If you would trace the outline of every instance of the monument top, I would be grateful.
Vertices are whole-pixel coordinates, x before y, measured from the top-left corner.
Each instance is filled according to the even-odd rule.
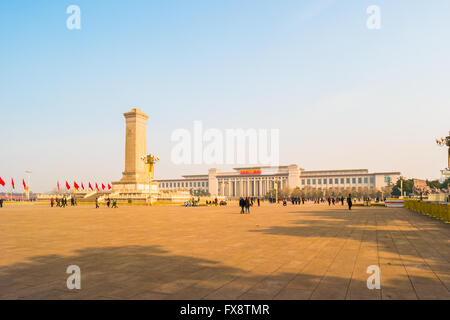
[[[140,116],[146,119],[148,119],[148,115],[145,114],[141,109],[137,108],[132,108],[131,110],[125,113],[124,114],[125,118],[131,117],[135,117]]]

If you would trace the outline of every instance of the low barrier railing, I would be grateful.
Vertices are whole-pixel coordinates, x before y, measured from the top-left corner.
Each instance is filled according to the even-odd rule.
[[[413,200],[409,200],[405,199],[404,204],[405,208],[431,217],[437,219],[444,221],[446,223],[450,223],[450,203],[438,203],[426,201]]]

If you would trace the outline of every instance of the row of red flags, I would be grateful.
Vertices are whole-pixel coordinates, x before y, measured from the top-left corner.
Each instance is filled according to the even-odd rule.
[[[76,181],[75,180],[73,183],[73,188],[77,190],[82,189],[80,190],[85,190],[84,184],[82,182],[80,187]],[[108,183],[106,187],[104,183],[101,183],[101,189],[104,190],[107,188],[109,190],[113,189],[112,188],[110,184]],[[65,185],[67,190],[69,190],[71,189],[71,185],[66,180]],[[94,189],[90,181],[88,184],[88,190],[89,188],[92,192]],[[95,184],[95,189],[98,191],[100,191],[100,189],[97,182]],[[57,181],[57,185],[58,191],[60,190],[60,186],[59,181]]]
[[[73,184],[73,188],[77,190],[81,189],[85,190],[84,184],[82,182],[80,187],[76,181],[74,181]],[[108,183],[106,187],[104,183],[101,183],[101,189],[104,190],[106,189],[111,190],[112,188],[110,184]],[[71,185],[69,184],[67,180],[66,179],[65,185],[67,190],[71,190]],[[0,177],[0,185],[4,187],[5,187],[6,184],[4,180]],[[11,178],[11,183],[12,189],[15,189],[15,183],[13,178]],[[89,181],[88,185],[88,189],[94,191],[94,189],[91,183]],[[22,182],[24,190],[26,190],[27,186],[24,179],[23,178]],[[95,189],[100,192],[100,189],[97,182],[95,184]],[[57,185],[58,191],[60,190],[60,186],[59,181],[57,181]]]
[[[0,185],[4,187],[5,187],[6,184],[4,180],[0,177]],[[22,182],[24,190],[28,189],[27,188],[27,186],[24,179],[23,178]],[[11,178],[11,185],[14,190],[15,188],[15,183],[13,178]]]

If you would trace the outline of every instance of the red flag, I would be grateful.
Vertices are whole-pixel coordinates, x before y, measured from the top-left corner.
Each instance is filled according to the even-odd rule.
[[[108,190],[111,190],[111,186],[108,182]]]
[[[66,186],[67,190],[70,190],[70,186],[66,180]]]
[[[0,178],[0,185],[5,186],[5,182],[3,181],[1,177]]]
[[[74,187],[77,191],[79,189],[79,185],[75,182],[77,181],[74,181]]]
[[[23,186],[24,190],[26,190],[26,186],[27,187],[25,182],[23,178]]]
[[[102,182],[102,189],[105,190],[105,186]]]
[[[59,182],[58,180],[57,183],[58,193],[60,191],[60,187]]]
[[[97,183],[95,183],[95,188],[96,186],[97,191],[99,191],[99,188]]]
[[[93,192],[93,188],[90,182],[89,183],[89,187]]]
[[[84,189],[85,191],[83,183],[81,183],[81,187],[83,191]]]
[[[15,189],[15,186],[13,178],[11,178],[11,180],[12,188]]]

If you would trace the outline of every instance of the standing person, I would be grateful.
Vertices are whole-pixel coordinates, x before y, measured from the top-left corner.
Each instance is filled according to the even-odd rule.
[[[112,207],[114,208],[118,208],[116,200],[117,199],[113,199]]]
[[[4,207],[3,206],[3,198],[0,198],[0,208]]]
[[[245,205],[246,213],[250,214],[250,205],[251,205],[249,197],[246,197],[245,201]]]
[[[352,201],[351,194],[349,194],[349,196],[347,198],[347,202],[349,210],[351,210],[352,205]]]
[[[96,197],[95,202],[96,208],[99,208],[98,197]]]
[[[341,205],[344,205],[344,197],[343,195],[340,199],[341,201]]]
[[[241,208],[241,212],[239,213],[243,214],[245,213],[244,210],[245,205],[245,201],[242,196],[241,198],[240,196],[239,205]]]
[[[51,201],[51,207],[55,206],[54,205],[54,199],[52,196]]]
[[[70,202],[71,200],[71,206],[74,206],[75,204],[74,198],[72,195]]]
[[[328,199],[329,207],[331,204],[331,198],[329,196]]]
[[[107,206],[109,209],[110,205],[110,200],[111,199],[107,198]]]
[[[258,198],[257,200],[258,208],[260,205],[260,198]]]

